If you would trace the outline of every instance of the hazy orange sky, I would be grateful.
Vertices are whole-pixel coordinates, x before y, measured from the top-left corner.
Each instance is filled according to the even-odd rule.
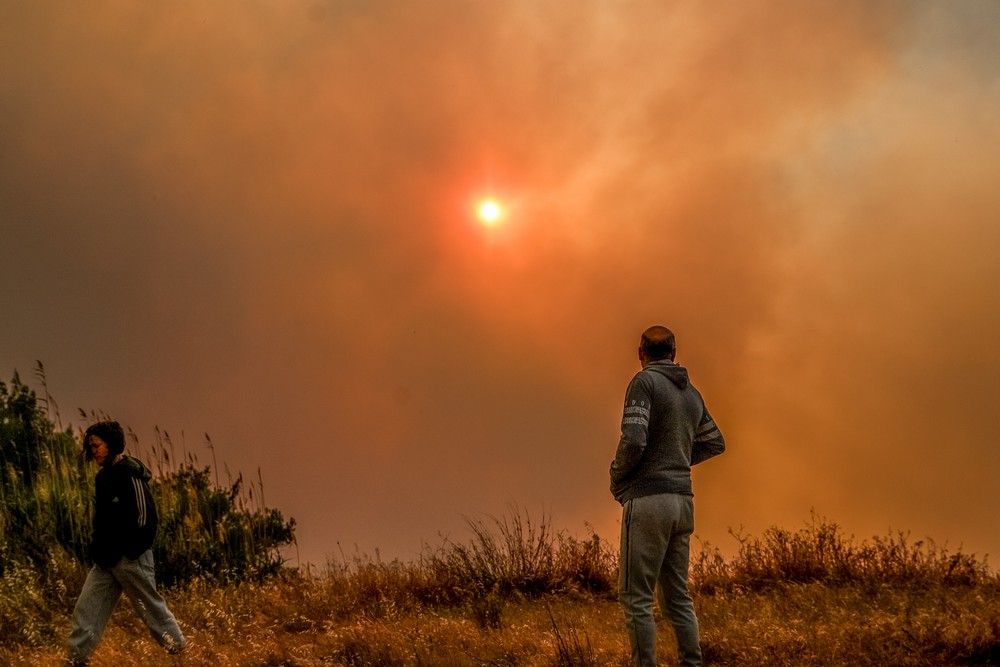
[[[640,331],[664,323],[678,334],[679,354],[727,437],[729,453],[695,470],[698,535],[731,550],[727,529],[799,528],[814,510],[861,539],[898,529],[977,553],[999,554],[997,479],[1000,468],[1000,186],[1000,4],[994,0],[750,2],[381,0],[37,1],[0,3],[0,378],[30,377],[35,360],[43,361],[64,421],[82,426],[76,408],[102,410],[131,426],[148,447],[158,424],[210,464],[205,431],[230,470],[263,475],[267,503],[297,519],[301,559],[316,562],[352,549],[408,558],[443,535],[464,540],[463,515],[502,514],[513,501],[571,533],[617,539],[619,509],[608,492],[608,472]],[[508,207],[504,224],[486,229],[472,215],[478,197],[495,194]]]

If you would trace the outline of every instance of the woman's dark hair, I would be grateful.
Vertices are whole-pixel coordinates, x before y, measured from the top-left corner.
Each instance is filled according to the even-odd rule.
[[[101,421],[93,424],[87,428],[83,438],[83,448],[85,459],[88,461],[92,460],[92,453],[89,446],[89,440],[91,436],[95,436],[104,441],[107,445],[109,453],[112,457],[124,452],[125,442],[124,432],[120,424],[116,421]]]

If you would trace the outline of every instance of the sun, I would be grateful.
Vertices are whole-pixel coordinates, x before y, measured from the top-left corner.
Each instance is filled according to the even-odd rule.
[[[504,209],[496,199],[490,198],[479,201],[477,212],[480,220],[485,226],[494,226],[500,223],[504,216]]]

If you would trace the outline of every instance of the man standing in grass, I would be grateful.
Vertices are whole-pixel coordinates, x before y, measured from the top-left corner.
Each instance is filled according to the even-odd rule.
[[[175,619],[156,589],[153,557],[151,549],[157,526],[156,508],[148,487],[151,473],[141,461],[124,454],[124,432],[117,422],[103,421],[91,425],[83,437],[84,456],[101,466],[95,481],[96,497],[91,557],[96,564],[90,571],[74,609],[68,645],[68,660],[71,665],[86,665],[99,640],[123,591],[156,640],[171,654],[181,653],[186,643]]]
[[[619,444],[610,471],[612,495],[623,505],[620,555],[619,596],[624,612],[635,667],[656,667],[656,631],[652,608],[654,589],[658,588],[660,608],[676,632],[681,667],[699,667],[702,663],[697,617],[688,587],[689,545],[694,526],[691,466],[722,453],[726,449],[723,436],[706,408],[700,393],[691,385],[686,369],[675,363],[676,349],[674,334],[663,326],[652,326],[642,334],[638,354],[643,369],[634,376],[627,389]]]

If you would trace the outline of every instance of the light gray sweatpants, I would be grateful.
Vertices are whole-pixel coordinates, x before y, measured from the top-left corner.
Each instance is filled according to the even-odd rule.
[[[619,598],[623,608],[635,667],[656,667],[656,630],[653,613],[654,588],[658,590],[661,611],[672,625],[677,637],[681,667],[700,667],[702,663],[698,623],[692,599],[688,589],[689,545],[694,526],[693,496],[680,494],[659,494],[632,499],[624,503],[620,553]]]
[[[113,567],[109,569],[95,566],[90,570],[73,612],[71,630],[67,644],[69,660],[74,663],[86,663],[98,644],[120,596],[124,592],[140,617],[148,627],[154,639],[170,653],[178,653],[183,650],[186,642],[175,619],[155,586],[154,563],[151,550],[147,550],[136,561],[124,557]]]

